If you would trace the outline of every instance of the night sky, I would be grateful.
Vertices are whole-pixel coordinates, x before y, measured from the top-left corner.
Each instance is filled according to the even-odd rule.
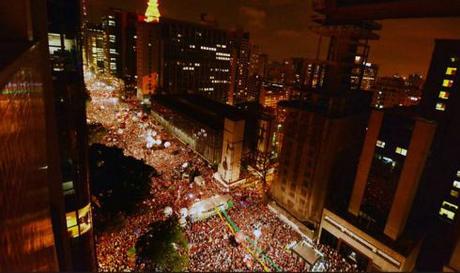
[[[293,57],[297,56],[315,58],[316,52],[318,37],[308,29],[312,12],[310,5],[311,0],[160,0],[160,10],[163,16],[189,21],[198,21],[201,13],[205,13],[217,19],[220,27],[229,28],[240,26],[251,33],[251,41],[261,46],[262,50],[269,55],[270,59],[281,60],[286,57]],[[379,75],[390,75],[397,73],[405,75],[416,72],[426,74],[430,60],[435,38],[443,38],[460,39],[460,18],[417,19],[389,20],[381,21],[384,29],[380,32],[381,40],[371,43],[370,61],[380,65]],[[108,7],[114,7],[144,13],[147,0],[87,0],[91,20],[97,22],[97,18],[104,14]]]

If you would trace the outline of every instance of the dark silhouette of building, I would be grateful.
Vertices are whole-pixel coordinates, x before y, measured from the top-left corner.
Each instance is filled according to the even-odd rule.
[[[89,183],[87,155],[88,147],[86,120],[86,105],[87,95],[83,80],[82,53],[82,41],[81,10],[80,1],[75,0],[69,1],[47,0],[48,28],[48,37],[55,106],[57,120],[58,146],[62,177],[61,186],[64,193],[67,232],[64,236],[69,240],[71,253],[71,269],[76,270],[96,270],[94,241],[91,211]]]
[[[6,271],[46,271],[95,270],[94,252],[87,180],[85,163],[86,142],[84,97],[81,66],[79,59],[80,11],[79,1],[37,1],[19,0],[14,2],[4,1],[0,3],[2,32],[0,36],[2,57],[0,79],[0,108],[4,119],[0,130],[2,150],[1,185],[0,199],[2,209],[0,234],[1,238],[0,253],[0,267]],[[70,107],[62,108],[62,103]]]

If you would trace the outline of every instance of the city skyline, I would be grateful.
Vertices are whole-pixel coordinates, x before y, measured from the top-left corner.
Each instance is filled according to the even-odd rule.
[[[0,17],[0,149],[0,272],[422,272],[427,271],[460,272],[460,47],[460,16],[460,0],[138,0],[0,0],[0,10],[9,10]]]
[[[261,46],[263,52],[268,54],[271,60],[281,61],[286,58],[295,57],[315,58],[317,52],[318,36],[309,29],[313,12],[307,0],[289,0],[213,1],[207,0],[189,1],[159,0],[159,9],[164,17],[194,22],[199,22],[201,13],[205,13],[216,19],[219,26],[224,29],[233,28],[240,26],[250,33],[252,42]],[[460,39],[460,29],[456,26],[460,25],[460,18],[427,18],[415,19],[392,19],[379,21],[382,25],[379,40],[370,42],[371,48],[368,61],[379,65],[379,76],[390,76],[394,74],[409,75],[414,73],[426,75],[430,60],[430,55],[434,47],[434,39]],[[88,2],[90,21],[96,21],[112,7],[131,11],[143,14],[147,6],[146,1],[140,0],[127,1],[115,0],[97,0]],[[325,57],[327,50],[327,43],[323,42],[321,50],[321,57]]]

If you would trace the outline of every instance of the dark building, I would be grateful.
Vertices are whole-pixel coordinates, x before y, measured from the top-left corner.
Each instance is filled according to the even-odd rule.
[[[63,260],[63,267],[60,266],[57,251],[65,248],[57,241],[58,237],[66,234],[65,217],[60,179],[60,171],[57,157],[54,113],[50,71],[42,67],[49,67],[46,26],[46,1],[15,1],[13,5],[10,1],[1,1],[0,6],[0,24],[2,28],[0,36],[0,111],[2,118],[0,125],[0,163],[0,207],[0,269],[5,272],[36,271],[57,271],[68,268]]]
[[[417,206],[415,200],[419,190],[420,179],[429,153],[437,124],[419,117],[412,111],[404,109],[391,109],[384,112],[374,110],[369,120],[366,138],[362,149],[351,196],[343,195],[330,202],[323,214],[319,240],[336,248],[347,258],[353,251],[358,257],[358,264],[362,270],[397,271],[409,271],[413,270],[423,236],[425,222],[420,222],[417,216],[421,213],[421,206]],[[350,200],[348,204],[342,204],[343,200]],[[343,208],[348,207],[348,211]]]
[[[47,0],[48,14],[48,38],[53,81],[53,86],[57,121],[58,147],[60,155],[62,178],[62,189],[64,193],[67,229],[66,237],[70,239],[70,245],[72,262],[70,267],[74,270],[95,270],[96,266],[91,210],[89,184],[87,154],[88,149],[86,119],[86,105],[87,95],[83,80],[82,60],[81,17],[80,1],[75,0],[71,1]]]
[[[158,22],[138,21],[137,58],[138,88],[138,97],[142,99],[153,94],[198,94],[222,103],[227,103],[230,88],[231,60],[231,42],[227,32],[208,25],[197,24],[160,17]]]
[[[357,162],[358,152],[363,140],[368,111],[365,106],[369,101],[369,97],[364,93],[356,93],[348,96],[336,95],[322,96],[320,92],[314,92],[310,101],[305,102],[299,101],[280,102],[278,106],[286,110],[286,117],[282,127],[283,133],[282,144],[280,153],[278,174],[272,186],[271,194],[278,204],[286,209],[297,218],[309,225],[316,226],[321,222],[322,209],[326,203],[326,199],[330,190],[336,191],[333,186],[333,174],[334,170],[340,169],[344,172],[352,168],[352,164]]]
[[[424,87],[420,107],[423,116],[434,121],[438,124],[433,146],[423,178],[427,188],[425,204],[434,212],[426,217],[436,224],[431,235],[433,242],[428,243],[427,252],[435,250],[438,255],[431,255],[431,259],[443,264],[446,270],[455,271],[460,269],[458,249],[458,232],[460,197],[460,160],[458,156],[460,152],[460,144],[458,140],[460,124],[460,72],[460,40],[436,40],[431,63]],[[432,270],[440,270],[440,264],[436,267]],[[426,257],[430,257],[428,252]]]
[[[0,2],[0,10],[9,12],[2,13],[1,19],[2,31],[0,35],[2,56],[0,68],[0,110],[4,119],[0,131],[2,150],[1,184],[0,199],[2,209],[0,233],[2,243],[0,247],[0,268],[5,271],[46,271],[95,270],[95,265],[87,179],[84,163],[76,158],[84,157],[86,132],[81,133],[69,128],[76,125],[75,120],[85,124],[84,105],[85,101],[73,98],[71,106],[66,102],[66,108],[61,107],[72,93],[83,94],[81,63],[79,59],[80,11],[79,1],[31,1],[22,0],[13,2],[6,1]],[[70,113],[81,119],[70,119]]]

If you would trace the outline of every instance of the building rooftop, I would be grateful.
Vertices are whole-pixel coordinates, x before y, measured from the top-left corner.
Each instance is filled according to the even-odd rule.
[[[163,105],[182,113],[191,118],[208,125],[216,129],[220,129],[223,128],[224,120],[226,118],[233,120],[240,120],[245,119],[244,113],[235,107],[217,102],[199,95],[161,95],[159,96],[154,96],[153,100]]]

